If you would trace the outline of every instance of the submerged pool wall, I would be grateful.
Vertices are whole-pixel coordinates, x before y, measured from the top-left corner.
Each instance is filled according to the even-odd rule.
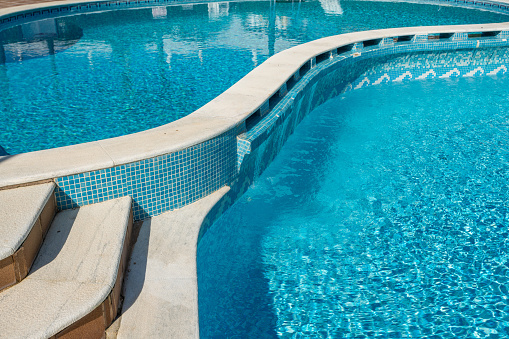
[[[467,49],[421,52],[370,58],[366,55],[364,60],[345,62],[336,62],[330,59],[306,78],[302,79],[301,85],[290,92],[269,114],[250,130],[239,137],[239,176],[232,188],[219,204],[211,210],[202,227],[199,240],[219,216],[241,196],[277,155],[288,138],[306,115],[325,102],[345,92],[378,85],[436,78],[447,79],[447,78],[493,76],[506,73],[509,66],[509,49],[505,47],[493,47],[482,49]],[[355,49],[350,53],[356,53]]]
[[[202,236],[210,224],[244,192],[258,175],[269,165],[301,120],[311,111],[326,101],[346,91],[387,83],[439,77],[482,76],[506,72],[509,65],[509,56],[504,47],[508,45],[509,23],[478,25],[404,28],[352,33],[321,39],[286,50],[272,57],[214,100],[189,116],[168,125],[131,135],[84,144],[0,158],[0,189],[28,183],[55,181],[57,206],[61,210],[103,201],[127,195],[133,197],[134,220],[140,220],[182,207],[206,196],[224,186],[232,187],[228,194],[210,213],[201,231]],[[0,23],[12,25],[13,21],[27,20],[27,14],[35,12],[32,8],[18,14],[0,16]],[[58,15],[56,8],[69,7],[73,13],[75,7],[56,2],[53,8],[37,10],[42,14]],[[474,2],[473,6],[498,6],[497,10],[506,11],[509,7],[493,2]],[[99,2],[83,4],[88,12],[92,7],[118,3],[124,6],[126,2]],[[144,1],[134,3],[153,5],[158,2]]]

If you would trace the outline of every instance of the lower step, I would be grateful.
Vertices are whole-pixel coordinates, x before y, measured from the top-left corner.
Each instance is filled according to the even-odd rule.
[[[75,209],[59,212],[54,219],[46,238],[27,278],[18,284],[0,293],[0,338],[103,338],[105,330],[116,316],[122,281],[127,259],[127,253],[132,225],[131,200],[129,196]]]

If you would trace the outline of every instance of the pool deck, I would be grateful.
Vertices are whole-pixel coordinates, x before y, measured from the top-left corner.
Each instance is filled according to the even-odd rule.
[[[218,191],[186,207],[159,215],[143,222],[137,241],[133,249],[129,264],[128,273],[124,282],[124,302],[121,315],[116,324],[117,338],[199,338],[198,313],[198,289],[196,255],[197,251],[198,235],[202,224],[210,209],[229,191],[229,187],[224,187]]]

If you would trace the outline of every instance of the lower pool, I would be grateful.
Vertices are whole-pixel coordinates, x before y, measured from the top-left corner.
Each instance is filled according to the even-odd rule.
[[[279,155],[249,190],[206,233],[198,247],[198,263],[200,335],[204,338],[398,338],[405,337],[422,338],[496,338],[509,336],[509,238],[509,99],[507,95],[509,76],[408,82],[404,84],[375,86],[345,94],[319,107],[300,124]]]

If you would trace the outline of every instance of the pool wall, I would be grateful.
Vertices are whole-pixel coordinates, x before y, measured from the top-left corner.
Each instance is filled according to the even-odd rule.
[[[249,187],[273,160],[303,118],[318,106],[342,93],[366,87],[394,83],[408,82],[414,80],[442,78],[493,76],[506,73],[509,65],[509,48],[500,48],[476,49],[431,52],[420,52],[387,57],[375,58],[353,63],[348,63],[338,66],[324,65],[324,70],[316,69],[317,76],[313,75],[307,84],[302,84],[307,90],[290,91],[288,99],[277,105],[274,110],[256,126],[239,137],[239,159],[243,159],[239,167],[240,172],[237,180],[223,200],[212,209],[205,220],[198,237],[199,241],[209,228]]]
[[[453,48],[468,48],[476,45],[480,40],[470,41],[467,36],[463,41],[453,40],[451,35],[446,42],[416,42],[397,45],[391,37],[380,40],[376,46],[365,47],[359,42],[340,47],[327,54],[321,62],[317,63],[315,58],[302,66],[298,74],[290,79],[295,83],[288,82],[243,123],[213,139],[178,152],[133,163],[57,179],[56,201],[60,209],[71,208],[127,195],[133,198],[135,219],[139,220],[187,205],[226,185],[232,187],[232,194],[242,195],[249,185],[271,162],[302,119],[311,111],[328,100],[348,90],[358,89],[370,85],[434,77],[480,76],[497,71],[502,72],[509,67],[509,56],[504,49],[480,49],[457,51],[449,51]],[[483,44],[487,46],[506,46],[508,42],[501,39],[484,39]],[[400,57],[395,56],[413,49],[437,52],[413,53]],[[417,35],[416,41],[423,38]]]
[[[327,100],[345,91],[383,83],[406,81],[427,77],[481,76],[506,71],[509,64],[507,53],[498,47],[508,46],[509,23],[496,24],[405,28],[379,30],[346,34],[321,39],[286,50],[272,57],[218,97],[192,114],[173,123],[135,134],[83,144],[4,157],[0,157],[0,189],[38,182],[55,181],[58,187],[55,192],[59,209],[67,209],[129,195],[133,198],[134,219],[139,220],[187,205],[225,186],[232,188],[228,194],[209,214],[201,233],[246,190],[251,183],[272,161],[300,121],[312,110]],[[34,8],[22,8],[18,14],[0,12],[0,24],[11,25],[18,20],[27,20],[27,13],[33,13]],[[507,5],[493,2],[473,2],[472,6],[498,6],[496,10],[507,10]],[[94,2],[81,5],[88,11],[105,3]],[[43,15],[57,15],[55,8],[37,10]],[[151,5],[158,2],[138,1],[132,6]],[[69,6],[74,11],[72,3],[58,2],[57,8]],[[125,6],[127,2],[106,2]]]

